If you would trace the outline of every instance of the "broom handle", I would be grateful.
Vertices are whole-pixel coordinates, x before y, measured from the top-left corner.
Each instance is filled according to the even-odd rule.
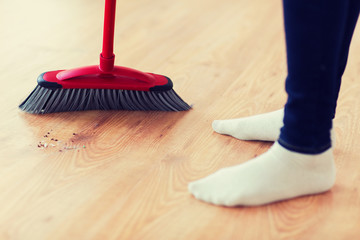
[[[114,36],[115,16],[116,4],[116,0],[105,0],[104,26],[103,39],[103,46],[102,51],[100,55],[100,66],[91,66],[83,67],[67,70],[60,71],[56,76],[57,79],[62,81],[81,76],[88,75],[94,75],[103,74],[115,76],[121,76],[126,77],[137,80],[143,82],[149,83],[153,83],[155,79],[153,75],[129,68],[117,66],[114,67],[114,62],[115,56],[113,52]]]
[[[100,70],[104,72],[109,72],[113,70],[114,66],[114,60],[115,56],[113,52],[114,38],[115,17],[116,7],[116,0],[105,0],[104,24],[103,37],[103,42],[102,51],[100,55]]]

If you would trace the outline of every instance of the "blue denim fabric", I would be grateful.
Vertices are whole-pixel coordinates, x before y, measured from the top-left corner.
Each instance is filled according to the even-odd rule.
[[[285,107],[284,124],[278,142],[284,147],[293,151],[310,154],[317,154],[331,148],[330,131],[335,114],[336,104],[342,76],[346,65],[350,43],[359,13],[360,5],[360,0],[283,0],[288,71],[286,82],[286,90],[288,94],[288,99]]]

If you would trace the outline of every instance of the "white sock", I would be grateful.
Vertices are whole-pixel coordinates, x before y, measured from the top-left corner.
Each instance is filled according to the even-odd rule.
[[[241,205],[246,206],[267,204],[273,202],[292,198],[304,195],[320,193],[328,190],[334,185],[336,172],[333,155],[332,148],[320,154],[312,155],[293,152],[283,148],[280,144],[276,143],[265,153],[254,159],[239,165],[222,169],[202,179],[190,183],[188,187],[190,192],[198,199],[210,203],[218,205],[233,206]]]
[[[280,134],[280,130],[283,125],[284,109],[281,109],[276,111],[271,112],[242,118],[225,120],[217,120],[213,121],[212,126],[217,133],[229,135],[242,140],[253,140],[272,141],[276,141]]]
[[[276,141],[280,134],[280,130],[283,125],[284,109],[282,109],[275,111],[243,118],[223,120],[217,120],[213,121],[212,126],[214,131],[220,134],[230,135],[231,136],[241,140],[248,140],[271,141]],[[331,129],[331,138],[334,149],[335,139],[335,133],[333,129]]]

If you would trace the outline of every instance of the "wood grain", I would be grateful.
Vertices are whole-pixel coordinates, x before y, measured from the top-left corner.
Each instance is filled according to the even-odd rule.
[[[0,94],[0,179],[0,239],[165,239],[358,239],[360,235],[360,176],[359,172],[360,106],[360,27],[355,32],[348,65],[343,81],[335,124],[336,140],[335,154],[338,171],[336,184],[332,190],[321,195],[304,197],[260,207],[246,208],[227,208],[211,206],[195,200],[187,191],[187,183],[211,173],[220,168],[244,162],[266,151],[272,143],[240,141],[213,133],[210,123],[215,119],[233,118],[271,111],[282,107],[286,100],[284,85],[286,66],[281,1],[190,0],[174,1],[158,0],[118,1],[115,43],[116,64],[167,75],[173,79],[176,92],[189,103],[195,105],[191,111],[180,113],[97,111],[52,114],[40,116],[20,112],[17,107],[35,86],[37,76],[45,71],[95,64],[101,48],[103,1],[48,1],[42,0],[26,1],[0,1],[0,79],[1,83]]]

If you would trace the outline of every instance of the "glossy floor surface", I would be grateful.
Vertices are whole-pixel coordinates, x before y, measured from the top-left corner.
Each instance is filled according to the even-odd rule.
[[[36,76],[46,71],[96,64],[101,50],[103,1],[48,1],[42,0],[26,1],[0,1],[0,97],[0,239],[144,239],[149,240],[202,239],[359,239],[360,235],[360,97],[360,27],[356,29],[347,70],[344,77],[335,121],[337,180],[332,190],[321,195],[304,197],[259,207],[245,208],[231,208],[217,207],[197,201],[187,192],[187,183],[207,175],[223,167],[242,163],[266,151],[272,143],[251,141],[247,142],[214,133],[211,128],[212,120],[240,117],[280,109],[286,101],[284,82],[286,75],[285,49],[281,1],[249,0],[185,0],[177,1],[155,0],[118,1],[117,8],[115,43],[116,64],[170,76],[174,83],[174,89],[184,100],[193,105],[193,109],[187,112],[146,112],[96,111],[34,115],[21,112],[17,107],[36,85]]]

